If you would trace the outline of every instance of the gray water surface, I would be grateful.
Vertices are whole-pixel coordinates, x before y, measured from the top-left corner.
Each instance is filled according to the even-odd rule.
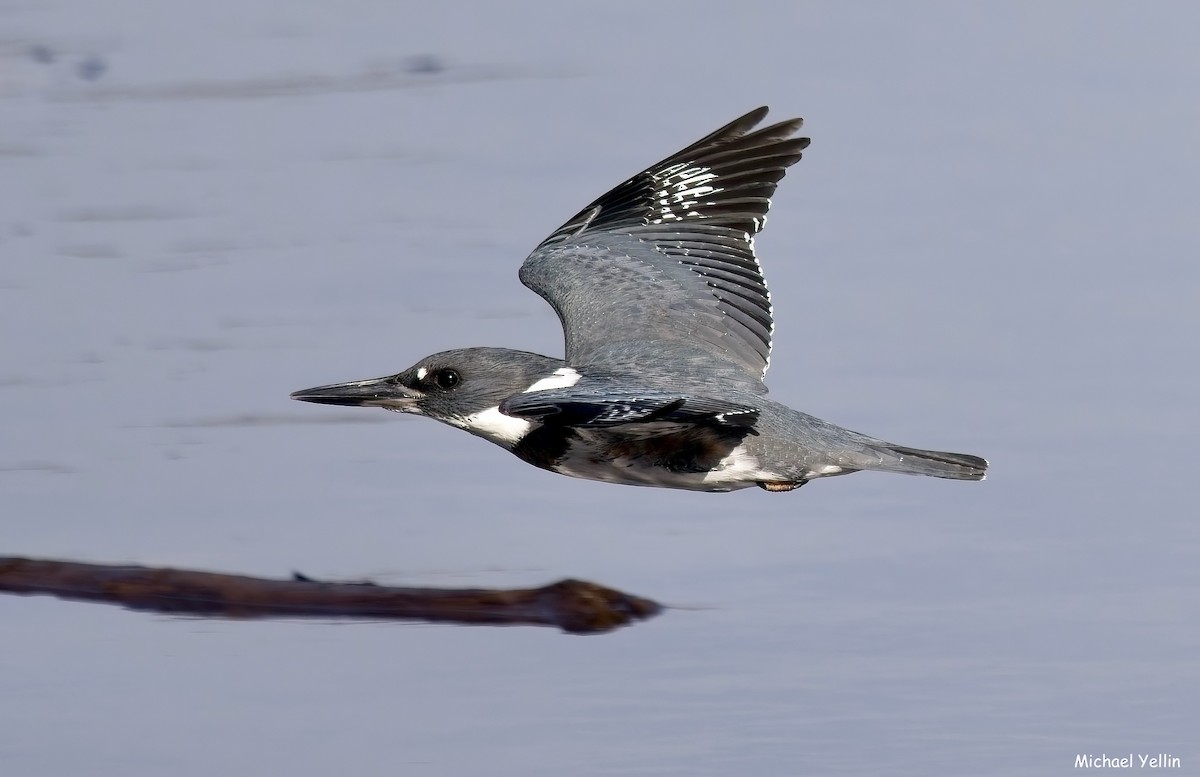
[[[527,586],[573,575],[674,604],[659,619],[606,636],[580,639],[546,629],[192,620],[40,598],[0,597],[0,772],[6,775],[420,774],[558,775],[1067,774],[1079,754],[1172,753],[1188,775],[1200,765],[1200,533],[1194,483],[1200,427],[1200,269],[1197,6],[1189,4],[602,4],[585,8],[540,2],[439,6],[385,2],[160,4],[51,0],[0,6],[0,554],[166,565],[275,576],[292,572],[432,586]],[[308,385],[388,374],[442,348],[493,344],[561,354],[561,334],[551,309],[515,279],[525,253],[579,207],[625,177],[761,103],[806,119],[813,145],[782,185],[759,247],[777,307],[772,397],[843,425],[911,445],[984,454],[994,466],[985,484],[867,474],[815,483],[796,493],[695,494],[619,487],[555,477],[451,428],[387,413],[300,405],[286,395]]]

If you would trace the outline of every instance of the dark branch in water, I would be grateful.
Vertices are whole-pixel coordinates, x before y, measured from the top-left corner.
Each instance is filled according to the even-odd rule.
[[[655,602],[584,581],[568,579],[534,589],[453,589],[394,587],[358,582],[324,582],[297,575],[291,580],[275,580],[227,574],[165,568],[95,564],[0,556],[0,592],[26,595],[43,594],[69,600],[117,604],[136,610],[209,617],[244,618],[302,618],[412,620],[461,624],[550,625],[575,634],[602,633],[658,614],[662,607]]]

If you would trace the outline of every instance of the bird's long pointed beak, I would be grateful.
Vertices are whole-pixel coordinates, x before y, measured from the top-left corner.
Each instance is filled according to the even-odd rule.
[[[389,377],[347,382],[310,388],[291,393],[290,397],[297,400],[316,403],[345,406],[374,406],[404,412],[413,412],[416,404],[422,397],[422,393],[396,383],[394,375]]]

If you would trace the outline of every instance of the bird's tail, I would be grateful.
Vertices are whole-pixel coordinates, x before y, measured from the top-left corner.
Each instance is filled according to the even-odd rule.
[[[878,464],[873,464],[870,469],[898,473],[931,476],[952,479],[980,481],[986,478],[987,460],[973,455],[911,448],[897,445],[885,444],[876,447],[882,459]]]

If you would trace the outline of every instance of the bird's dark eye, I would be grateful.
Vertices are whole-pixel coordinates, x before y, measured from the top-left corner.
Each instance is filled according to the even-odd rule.
[[[434,381],[437,386],[443,389],[449,389],[453,388],[459,384],[461,380],[459,373],[452,369],[440,369],[433,374]]]

